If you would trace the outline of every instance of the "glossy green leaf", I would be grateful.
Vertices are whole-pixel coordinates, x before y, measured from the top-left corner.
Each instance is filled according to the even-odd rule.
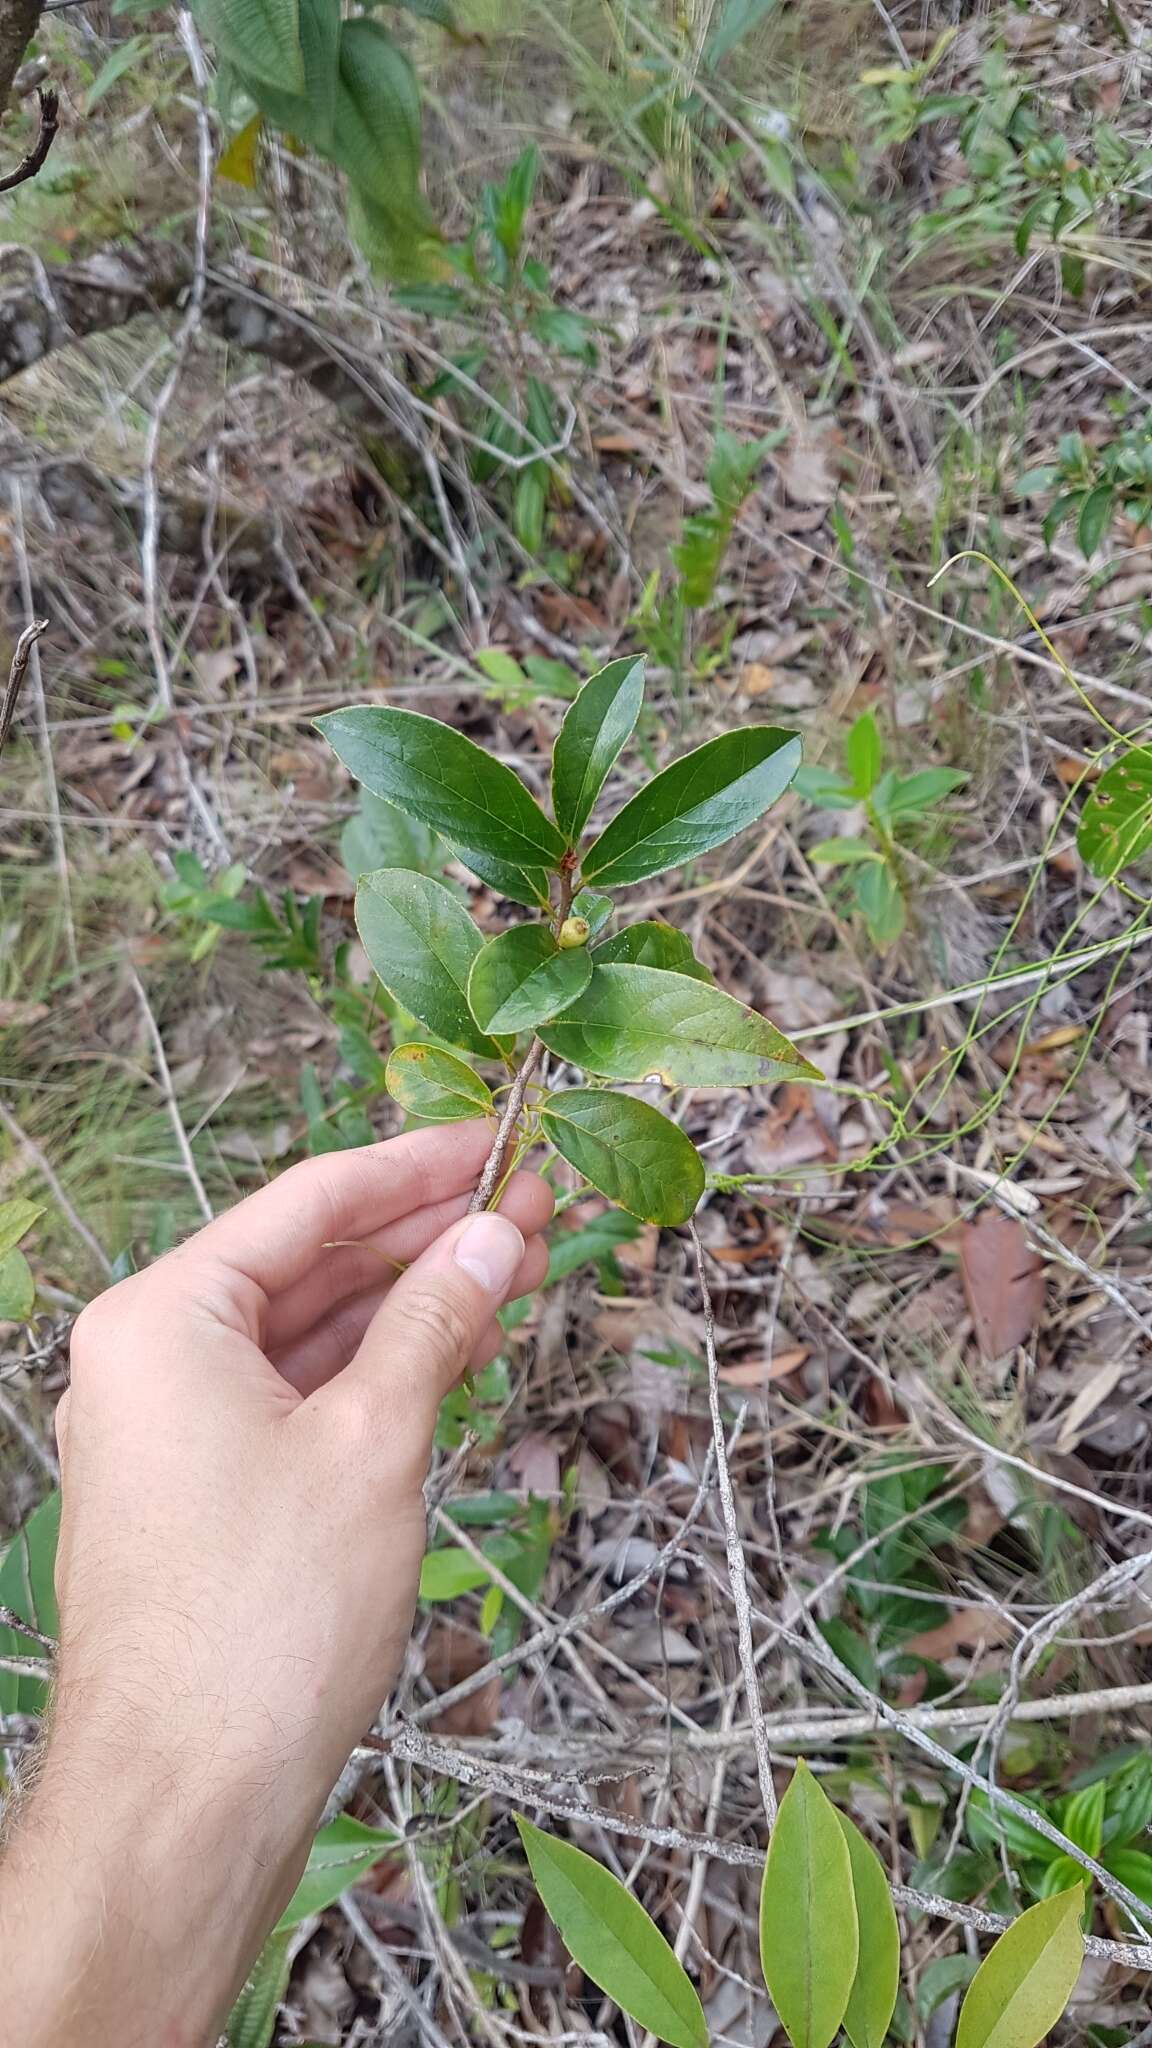
[[[1113,486],[1109,483],[1101,483],[1088,492],[1081,501],[1077,518],[1077,538],[1084,557],[1089,559],[1097,549],[1110,521],[1115,501]]]
[[[777,2014],[794,2048],[828,2048],[844,2019],[856,1977],[859,1945],[852,1865],[840,1819],[807,1766],[801,1761],[781,1802],[764,1869],[760,1910],[760,1949],[764,1979]]]
[[[646,965],[686,975],[710,984],[713,978],[708,970],[695,956],[686,933],[659,920],[645,920],[621,930],[594,950],[594,963],[601,966],[618,963]]]
[[[882,742],[874,714],[866,710],[854,722],[845,739],[845,760],[852,783],[853,795],[859,799],[867,798],[879,779],[882,763]]]
[[[496,1035],[511,1035],[546,1022],[571,1005],[588,985],[592,974],[592,962],[587,946],[560,950],[549,928],[542,924],[523,924],[507,930],[482,948],[472,965],[466,992],[473,1017],[480,1029]]]
[[[343,1813],[316,1834],[303,1875],[274,1932],[285,1933],[332,1905],[359,1877],[398,1844],[395,1831],[370,1827]]]
[[[581,863],[583,880],[605,890],[639,881],[691,859],[727,841],[762,815],[788,786],[801,762],[801,740],[796,734],[775,727],[751,726],[705,743],[664,770],[625,805],[591,847]]]
[[[609,771],[635,727],[644,694],[644,664],[641,658],[625,657],[609,663],[586,681],[565,716],[555,743],[552,766],[553,807],[557,823],[573,846],[578,841]]]
[[[26,1322],[33,1312],[36,1290],[34,1277],[26,1257],[18,1248],[0,1258],[0,1321]]]
[[[44,1213],[44,1206],[22,1198],[13,1198],[0,1202],[0,1259],[4,1257],[19,1244],[22,1239]]]
[[[540,1899],[576,1963],[633,2020],[676,2048],[708,2048],[708,2031],[699,1997],[667,1942],[630,1891],[602,1866],[580,1850],[514,1816]]]
[[[393,1049],[385,1070],[385,1085],[390,1095],[410,1114],[435,1122],[475,1118],[493,1113],[493,1097],[485,1082],[462,1061],[439,1047],[411,1042]]]
[[[1152,1855],[1133,1848],[1110,1850],[1105,1857],[1105,1867],[1146,1905],[1152,1908]]]
[[[225,2033],[226,2048],[267,2048],[274,2031],[278,2012],[286,1990],[290,1973],[291,1931],[277,1930],[268,1937],[229,2016]]]
[[[1000,1851],[1002,1845],[1017,1857],[1047,1862],[1060,1853],[1050,1841],[1017,1815],[994,1804],[983,1790],[974,1788],[969,1799],[965,1823],[969,1838],[975,1848]],[[1021,1792],[1015,1796],[1024,1804],[1034,1807],[1038,1814],[1045,1814],[1044,1805]]]
[[[298,0],[195,0],[194,14],[218,50],[247,79],[259,80],[289,93],[302,93],[305,88],[305,71],[300,37]]]
[[[407,868],[430,874],[442,865],[444,854],[436,834],[418,820],[407,816],[395,806],[363,790],[358,811],[344,823],[340,840],[341,860],[348,874],[355,880],[365,873],[382,868]]]
[[[1000,1936],[983,1961],[965,1997],[958,2023],[955,2048],[1036,2048],[1063,2013],[1079,1974],[1084,1953],[1080,1918],[1083,1907],[1083,1889],[1078,1884],[1028,1909]]]
[[[487,1583],[490,1577],[488,1570],[460,1546],[450,1546],[427,1552],[422,1563],[419,1584],[419,1598],[434,1603],[454,1600],[463,1594]]]
[[[842,2024],[854,2048],[881,2048],[895,2008],[900,1976],[900,1933],[887,1878],[880,1859],[851,1820],[837,1810],[837,1818],[847,1844],[858,1925],[858,1954],[856,1972]]]
[[[340,16],[339,0],[299,0],[299,28],[305,79],[302,92],[287,91],[272,82],[250,74],[245,77],[245,87],[264,115],[281,131],[329,156],[334,147],[339,64]]]
[[[324,716],[315,722],[346,766],[365,787],[443,834],[454,847],[474,849],[477,854],[533,868],[558,864],[565,852],[565,842],[512,771],[453,728],[422,714],[387,706],[353,706]]]
[[[703,1164],[695,1147],[678,1126],[649,1104],[610,1091],[573,1089],[549,1097],[541,1112],[541,1129],[556,1149],[598,1191],[641,1220],[668,1226],[683,1223],[693,1214],[706,1184]]]
[[[595,968],[587,989],[565,1013],[540,1028],[540,1036],[553,1053],[592,1074],[618,1080],[639,1081],[655,1074],[671,1086],[742,1086],[783,1079],[818,1078],[818,1073],[770,1022],[720,991],[681,973],[643,966],[616,964]]]
[[[595,936],[604,926],[612,914],[614,906],[611,897],[589,889],[580,889],[573,898],[570,911],[574,915],[584,917],[588,924],[591,936]]]
[[[61,1496],[55,1491],[39,1504],[10,1543],[0,1563],[0,1603],[12,1609],[44,1633],[55,1636],[58,1626],[54,1579]],[[0,1670],[0,1713],[42,1713],[47,1699],[47,1682]],[[36,1658],[45,1654],[36,1641],[0,1624],[0,1654]]]
[[[1081,1865],[1068,1855],[1056,1855],[1051,1863],[1040,1870],[1038,1881],[1029,1873],[1032,1890],[1038,1898],[1046,1899],[1065,1891],[1071,1886],[1084,1884],[1085,1874]]]
[[[457,859],[500,895],[527,907],[539,910],[549,907],[549,877],[546,870],[519,865],[453,842],[449,848]]]
[[[482,937],[460,902],[446,887],[428,877],[406,869],[382,869],[361,878],[356,893],[356,923],[370,963],[387,991],[429,1030],[452,1045],[493,1058],[500,1050],[477,1028],[468,1007],[466,991],[471,964],[483,945]]]
[[[1103,1839],[1103,1825],[1107,1786],[1102,1779],[1071,1794],[1062,1805],[1059,1821],[1060,1829],[1072,1843],[1094,1859],[1099,1857]]]
[[[1088,869],[1099,877],[1112,878],[1152,848],[1152,747],[1135,747],[1103,773],[1085,802],[1077,832],[1077,848]]]

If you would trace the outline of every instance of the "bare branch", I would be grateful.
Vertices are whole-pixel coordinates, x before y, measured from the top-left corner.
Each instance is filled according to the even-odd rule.
[[[2,704],[0,704],[0,752],[2,752],[10,730],[29,663],[31,650],[34,644],[48,629],[48,619],[33,619],[21,632],[13,654]]]
[[[40,114],[39,129],[35,144],[12,173],[0,179],[0,194],[9,191],[35,177],[46,160],[59,128],[59,97],[54,89],[37,89]]]

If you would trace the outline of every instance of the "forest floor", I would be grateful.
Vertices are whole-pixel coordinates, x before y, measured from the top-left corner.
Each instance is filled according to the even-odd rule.
[[[51,1415],[74,1311],[129,1259],[141,1264],[305,1151],[401,1127],[377,1076],[387,1037],[355,939],[346,829],[356,793],[310,721],[349,700],[415,704],[484,742],[537,787],[574,676],[623,651],[649,657],[648,717],[621,786],[718,731],[763,719],[803,731],[807,776],[745,840],[635,891],[634,913],[680,924],[719,983],[798,1039],[827,1084],[681,1094],[674,1113],[703,1151],[711,1181],[699,1218],[769,1741],[782,1769],[801,1752],[879,1844],[907,1916],[902,2040],[945,2043],[985,1925],[1042,1893],[1049,1864],[962,1794],[955,1755],[1067,1820],[1070,1795],[1106,1780],[1113,1842],[1136,1844],[1152,1817],[1150,1015],[1147,905],[1086,871],[1075,826],[1104,741],[1146,723],[1152,560],[1140,504],[1152,492],[1150,35],[1136,8],[813,5],[713,10],[748,33],[718,50],[697,14],[561,5],[450,46],[419,24],[431,194],[449,233],[463,239],[525,146],[541,154],[525,235],[556,323],[541,343],[493,284],[458,302],[372,284],[322,169],[275,152],[255,188],[216,181],[211,223],[232,264],[339,342],[353,374],[392,375],[398,418],[417,394],[416,479],[314,387],[198,328],[150,318],[57,352],[3,388],[8,626],[50,620],[0,772],[0,1192],[46,1205],[25,1244],[39,1292],[32,1322],[7,1326],[0,1361],[0,1538],[14,1534],[52,1483]],[[628,2037],[563,1954],[530,1889],[510,1813],[551,1813],[659,1914],[699,1983],[714,2040],[759,2047],[773,2027],[755,1961],[760,1795],[716,1495],[703,1298],[688,1237],[614,1219],[595,1197],[556,1225],[550,1283],[510,1330],[506,1356],[446,1408],[433,1490],[436,1547],[495,1546],[474,1589],[424,1603],[398,1701],[409,1747],[359,1769],[350,1811],[408,1834],[356,1891],[357,1933],[336,1906],[307,1928],[278,2038],[342,2043],[543,2032]],[[52,264],[195,214],[195,102],[173,36],[144,16],[135,60],[81,113],[115,40],[59,15],[42,41],[76,116],[42,179],[13,202],[6,240]],[[190,552],[142,549],[130,514],[83,524],[43,484],[55,457],[192,504]],[[1119,2045],[1144,1994],[1122,1909],[1101,1895],[1068,2033]],[[706,603],[690,604],[669,553],[712,499],[707,476],[720,431],[762,447]],[[871,712],[893,775],[926,778],[883,832],[865,803],[836,804],[847,734]],[[535,508],[489,446],[538,388],[557,443]],[[203,906],[229,869],[250,929],[221,930]],[[480,923],[497,931],[508,909],[456,868]],[[853,866],[826,856],[843,835],[882,857]],[[1100,494],[1122,437],[1135,481]],[[998,563],[1044,626],[1039,634],[985,558]]]

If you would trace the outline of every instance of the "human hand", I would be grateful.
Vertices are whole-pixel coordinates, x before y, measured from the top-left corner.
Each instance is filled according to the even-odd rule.
[[[495,1310],[542,1279],[551,1193],[534,1174],[514,1175],[497,1215],[463,1216],[492,1140],[487,1124],[467,1122],[299,1164],[150,1268],[101,1295],[76,1322],[71,1387],[58,1412],[63,1508],[57,1567],[60,1633],[57,1689],[44,1764],[0,1873],[0,1922],[5,1928],[0,2011],[21,2012],[28,2045],[211,2043],[259,1945],[293,1889],[329,1788],[396,1677],[410,1628],[425,1537],[424,1483],[438,1403],[465,1371],[479,1369],[501,1346]]]

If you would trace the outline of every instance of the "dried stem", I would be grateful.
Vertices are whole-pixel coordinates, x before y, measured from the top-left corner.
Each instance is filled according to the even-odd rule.
[[[31,650],[36,641],[48,630],[49,621],[45,619],[34,619],[21,631],[12,658],[8,679],[0,709],[0,753],[6,743],[29,664]]]
[[[8,192],[34,177],[43,166],[58,131],[59,96],[53,88],[37,90],[40,116],[39,129],[35,144],[12,173],[0,179],[0,193]]]
[[[540,1039],[534,1039],[522,1065],[512,1084],[498,1125],[495,1139],[480,1179],[468,1205],[468,1213],[475,1213],[487,1208],[502,1176],[505,1156],[523,1107],[527,1087],[543,1055],[544,1047]]]

